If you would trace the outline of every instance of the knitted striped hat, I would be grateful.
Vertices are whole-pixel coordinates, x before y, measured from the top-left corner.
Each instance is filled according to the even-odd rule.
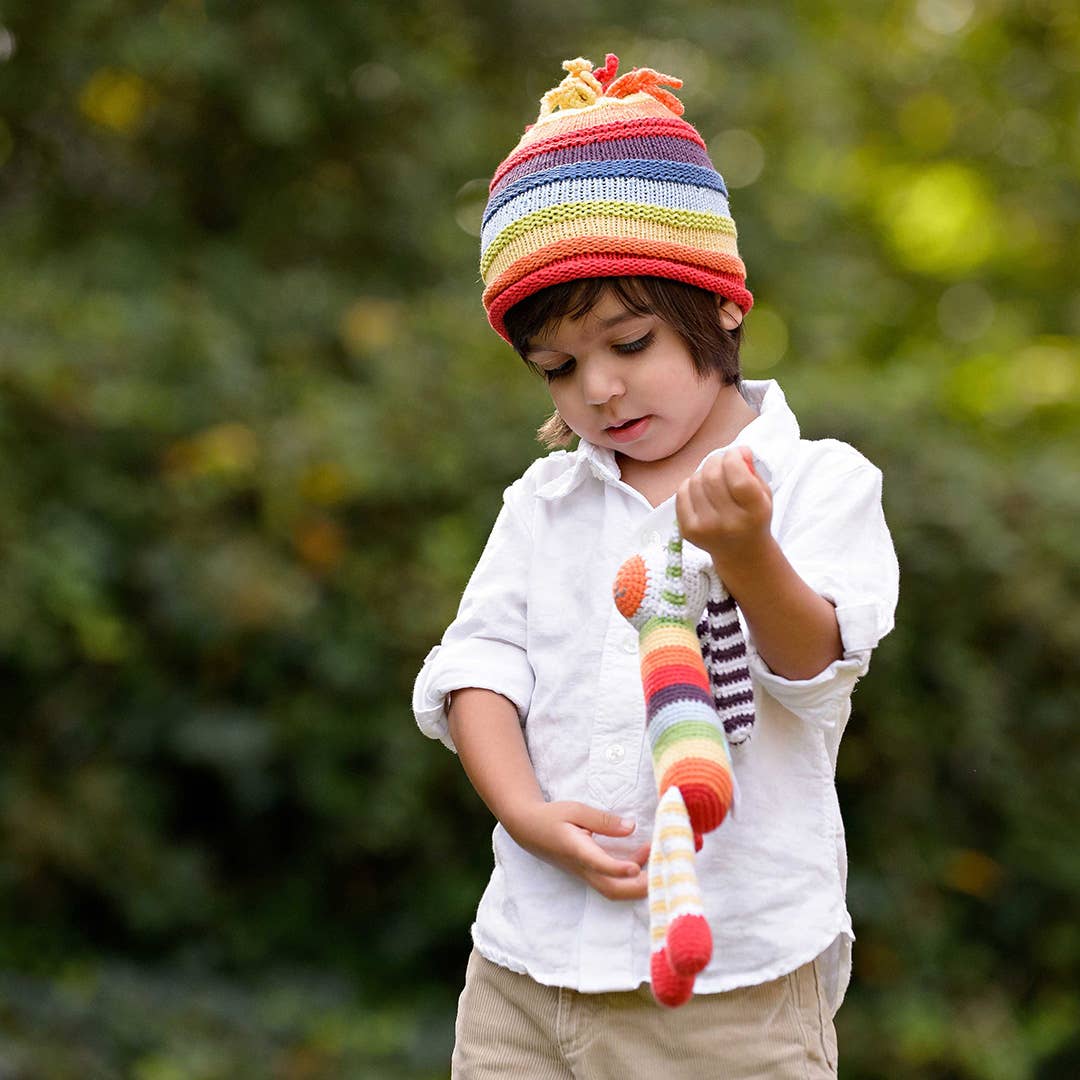
[[[683,106],[665,87],[681,88],[682,80],[645,68],[617,77],[618,57],[609,53],[601,70],[582,57],[562,63],[569,75],[542,98],[540,114],[493,176],[481,234],[481,275],[485,285],[483,300],[492,328],[509,341],[503,319],[510,306],[548,286],[587,277],[654,276],[678,280],[723,295],[748,312],[754,300],[745,286],[746,269],[738,254],[735,225],[729,211],[727,190],[696,129],[682,118]]]

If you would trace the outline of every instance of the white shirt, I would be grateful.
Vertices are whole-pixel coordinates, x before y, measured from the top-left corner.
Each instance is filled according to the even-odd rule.
[[[710,964],[696,979],[695,993],[717,992],[778,978],[820,955],[832,1008],[838,1008],[850,975],[851,921],[845,905],[846,851],[834,780],[836,757],[855,682],[867,670],[871,649],[892,628],[899,571],[880,503],[881,473],[842,441],[802,441],[796,419],[776,382],[743,382],[742,395],[758,413],[732,444],[748,446],[773,494],[772,532],[801,578],[835,605],[845,655],[811,680],[790,681],[771,673],[747,639],[757,715],[753,738],[733,755],[740,798],[734,815],[706,837],[697,865],[715,949]],[[413,707],[421,731],[453,748],[444,707],[446,694],[466,686],[496,690],[516,705],[540,788],[549,800],[579,800],[636,820],[637,830],[628,840],[596,839],[611,851],[626,854],[650,840],[657,795],[647,738],[636,632],[613,606],[612,581],[624,558],[666,540],[674,521],[674,497],[654,509],[640,493],[621,481],[614,454],[583,441],[574,452],[559,451],[537,461],[504,494],[504,504],[462,599],[457,617],[426,659],[414,686]],[[647,901],[609,901],[579,879],[523,851],[498,824],[493,835],[495,866],[472,929],[475,946],[487,959],[546,983],[591,992],[633,989],[648,980],[650,951]],[[686,559],[709,557],[687,542]]]

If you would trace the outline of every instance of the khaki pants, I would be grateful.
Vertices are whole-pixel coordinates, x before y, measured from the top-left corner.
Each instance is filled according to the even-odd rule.
[[[541,984],[487,961],[474,950],[469,960],[466,984],[459,1001],[452,1080],[705,1080],[813,1080],[836,1077],[837,1050],[834,1027],[825,1004],[815,961],[775,981],[719,994],[697,995],[682,1007],[670,1011],[656,1004],[647,985],[634,991],[591,994]]]

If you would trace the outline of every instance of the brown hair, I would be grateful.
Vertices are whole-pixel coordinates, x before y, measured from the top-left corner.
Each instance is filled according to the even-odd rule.
[[[719,370],[725,385],[738,384],[741,378],[739,351],[742,338],[742,325],[729,331],[722,326],[718,310],[720,299],[717,294],[675,280],[655,277],[617,277],[613,278],[586,278],[551,286],[531,295],[509,308],[505,315],[505,326],[514,348],[532,370],[540,372],[528,359],[529,342],[542,331],[566,319],[579,319],[591,311],[607,289],[632,313],[658,315],[673,328],[688,348],[696,371],[702,377]],[[538,430],[538,439],[549,448],[566,447],[575,435],[556,410]]]

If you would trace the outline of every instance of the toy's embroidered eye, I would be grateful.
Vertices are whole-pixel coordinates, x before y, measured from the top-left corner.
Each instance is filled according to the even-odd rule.
[[[648,347],[653,342],[655,335],[655,331],[650,331],[642,337],[632,342],[619,344],[613,346],[614,351],[623,354],[630,354],[642,351]]]

